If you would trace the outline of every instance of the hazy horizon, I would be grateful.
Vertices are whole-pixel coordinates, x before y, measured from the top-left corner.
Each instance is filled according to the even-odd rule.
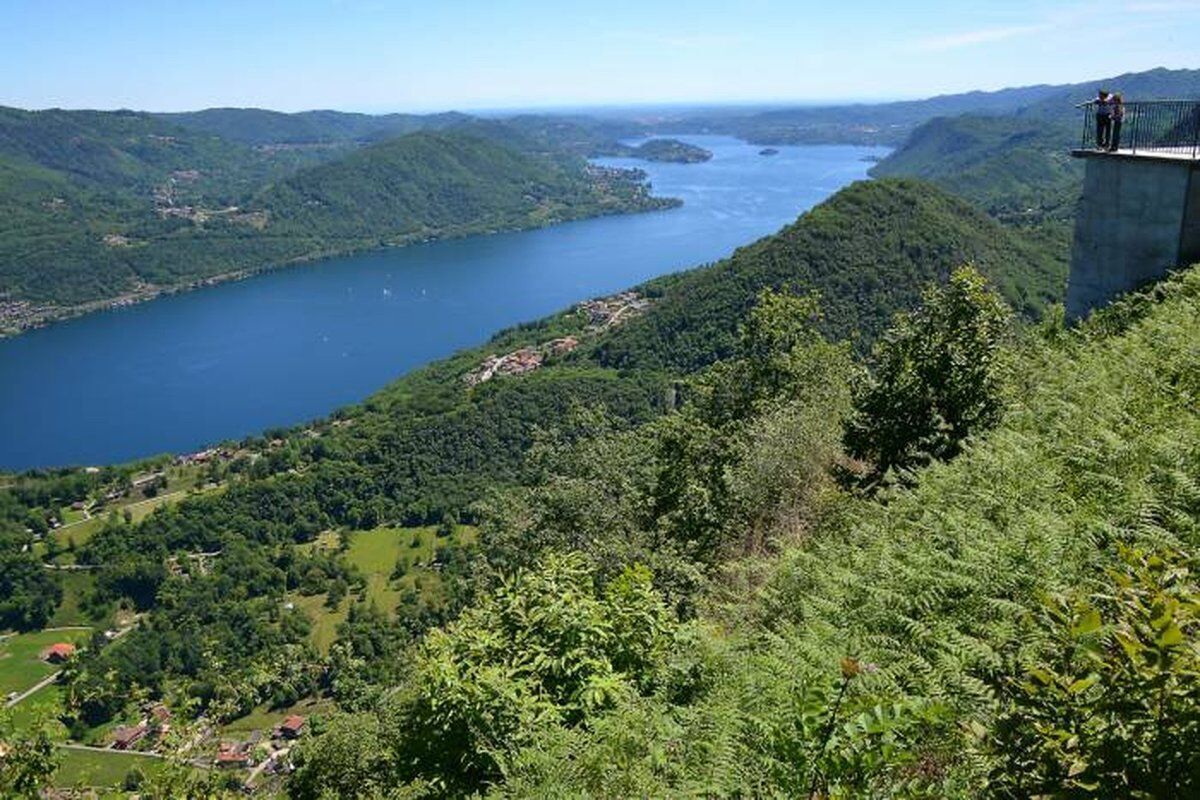
[[[248,3],[229,0],[164,7],[119,0],[106,4],[11,1],[0,12],[8,44],[0,54],[0,72],[11,79],[0,87],[0,104],[22,108],[134,109],[167,112],[219,107],[263,108],[285,112],[320,109],[367,113],[496,112],[598,108],[824,105],[908,99],[1045,83],[1072,83],[1129,71],[1197,66],[1194,42],[1200,40],[1200,3],[1189,0],[1123,2],[1103,7],[1024,0],[970,6],[917,1],[902,8],[877,0],[844,7],[801,7],[779,0],[748,0],[736,6],[708,0],[687,4],[618,1],[561,5],[542,0],[500,0],[490,3],[383,3],[372,0],[303,0]]]

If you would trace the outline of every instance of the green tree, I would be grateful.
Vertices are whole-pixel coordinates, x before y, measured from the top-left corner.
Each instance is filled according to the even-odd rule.
[[[7,713],[0,712],[0,779],[0,788],[6,797],[19,797],[36,798],[42,796],[42,790],[47,788],[60,759],[47,723],[43,719],[21,730],[15,729]]]
[[[894,470],[909,470],[935,459],[949,459],[958,453],[965,438],[994,426],[1002,412],[1001,383],[1002,345],[1009,330],[1011,314],[1001,298],[989,288],[985,278],[971,266],[956,269],[945,286],[930,286],[924,293],[922,306],[914,312],[898,314],[892,327],[874,349],[874,373],[863,381],[855,393],[853,418],[847,426],[843,442],[850,454],[869,463],[868,485],[878,482]]]
[[[431,632],[416,659],[412,675],[388,726],[399,734],[397,761],[406,780],[429,780],[451,793],[468,793],[500,778],[505,762],[547,726],[576,725],[612,705],[621,697],[652,690],[673,629],[672,616],[651,585],[648,569],[633,566],[601,589],[581,556],[551,554],[538,570],[518,573],[495,593],[445,628]]]
[[[389,737],[375,714],[361,713],[334,716],[319,736],[304,738],[293,751],[292,758],[296,771],[288,783],[288,795],[297,800],[322,800],[326,798],[369,798],[382,796],[385,788],[391,784],[394,770],[391,751],[386,745]]]

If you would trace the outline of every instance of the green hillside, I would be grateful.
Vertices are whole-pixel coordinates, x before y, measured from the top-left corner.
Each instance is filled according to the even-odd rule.
[[[797,542],[778,529],[787,545],[749,595],[726,594],[674,645],[669,670],[692,670],[684,693],[669,679],[648,698],[628,699],[584,726],[547,733],[512,758],[500,796],[624,795],[651,796],[802,795],[819,785],[833,796],[1023,797],[1028,796],[1182,796],[1195,789],[1199,587],[1194,569],[1200,517],[1199,351],[1200,271],[1195,269],[1142,299],[1105,313],[1088,329],[1047,340],[1030,339],[1014,355],[1003,422],[954,461],[919,473],[917,486],[880,501],[845,497]]]
[[[331,145],[383,139],[423,130],[441,129],[466,120],[467,115],[452,113],[424,115],[406,114],[374,115],[323,110],[289,113],[253,108],[210,108],[201,111],[157,114],[156,116],[180,127],[213,135],[229,141],[255,146],[288,145]]]
[[[28,111],[0,108],[0,317],[0,331],[10,331],[119,299],[137,299],[208,280],[324,255],[427,238],[542,225],[585,216],[660,208],[670,201],[651,199],[635,173],[596,175],[567,151],[525,146],[519,131],[479,138],[450,132],[412,134],[365,146],[345,137],[385,135],[383,129],[340,129],[319,115],[315,118],[280,119],[265,112],[214,114],[180,120],[192,127],[175,125],[175,117],[130,112]],[[334,146],[251,147],[241,142],[292,135],[328,137]],[[464,125],[457,115],[425,121],[430,125]],[[210,131],[235,128],[235,138],[223,139]]]
[[[478,137],[454,133],[417,133],[360,149],[335,162],[309,168],[272,185],[253,197],[250,204],[269,213],[268,230],[298,237],[308,231],[319,241],[338,241],[394,243],[457,234],[536,226],[600,213],[667,206],[668,202],[652,200],[637,181],[602,186],[588,176],[581,164],[563,165],[547,159],[537,159]]]
[[[843,190],[774,235],[737,250],[730,258],[706,268],[654,280],[644,287],[656,300],[653,312],[630,323],[597,346],[598,361],[614,367],[664,366],[691,371],[732,353],[737,326],[763,288],[789,286],[819,294],[824,312],[823,331],[837,339],[855,338],[864,351],[886,327],[895,311],[916,305],[922,284],[944,277],[962,263],[974,263],[993,279],[1011,305],[1032,318],[1064,296],[1067,264],[1047,253],[1039,241],[1015,234],[966,203],[927,183],[899,180],[862,181]]]

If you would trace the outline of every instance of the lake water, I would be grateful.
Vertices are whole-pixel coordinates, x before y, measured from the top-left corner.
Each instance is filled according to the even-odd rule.
[[[778,147],[778,156],[759,156],[759,148],[728,137],[679,136],[714,152],[713,160],[700,164],[658,164],[606,158],[600,163],[641,167],[649,173],[656,194],[680,197],[685,206],[669,211],[586,220],[538,230],[432,243],[328,260],[72,320],[0,342],[0,468],[116,462],[158,453],[192,451],[209,443],[310,420],[363,398],[409,370],[486,340],[497,330],[560,310],[580,300],[624,289],[655,276],[717,260],[739,246],[775,231],[846,184],[864,177],[870,165],[864,158],[885,150],[845,146]]]

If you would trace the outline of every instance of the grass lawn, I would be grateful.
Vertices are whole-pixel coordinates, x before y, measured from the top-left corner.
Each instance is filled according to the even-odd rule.
[[[469,544],[475,539],[475,529],[469,526],[460,526],[451,537],[440,538],[436,534],[436,526],[408,528],[383,527],[350,533],[350,545],[345,557],[366,579],[365,599],[387,613],[394,612],[404,592],[410,590],[425,593],[440,591],[440,579],[436,571],[416,566],[428,564],[432,560],[436,547],[453,543]],[[336,637],[336,627],[346,618],[352,601],[348,596],[335,611],[325,606],[326,595],[311,596],[292,595],[289,599],[306,612],[313,622],[312,640],[322,652],[327,652]],[[337,546],[340,537],[333,533],[324,533],[308,546],[319,549],[331,549]],[[407,574],[393,582],[391,576],[397,563],[402,558],[408,566]]]
[[[32,726],[34,722],[40,719],[50,722],[57,740],[66,740],[68,730],[57,720],[63,711],[63,688],[56,684],[50,684],[9,710],[13,726],[18,730],[26,729]]]
[[[88,519],[70,523],[54,531],[50,534],[61,547],[66,547],[72,541],[76,547],[82,546],[103,527],[107,513]]]
[[[161,768],[164,760],[137,754],[117,751],[102,752],[60,748],[61,761],[54,777],[55,785],[61,787],[111,787],[120,784],[128,771],[136,765],[143,773],[150,774]]]
[[[9,692],[26,690],[42,679],[58,670],[58,666],[47,664],[40,659],[40,654],[43,649],[56,642],[84,643],[90,638],[91,628],[79,630],[43,631],[17,634],[0,640],[0,696],[6,696]]]
[[[152,498],[133,503],[122,507],[122,514],[124,510],[130,511],[133,523],[139,522],[148,516],[159,507],[179,502],[189,496],[187,490],[171,491]]]
[[[93,622],[85,616],[80,606],[83,596],[95,584],[95,576],[93,572],[87,571],[60,571],[57,576],[63,589],[63,599],[49,623],[48,627],[83,625],[89,625]]]
[[[68,507],[61,510],[61,519],[64,526],[80,522],[86,519],[85,513],[81,510],[78,510]]]

